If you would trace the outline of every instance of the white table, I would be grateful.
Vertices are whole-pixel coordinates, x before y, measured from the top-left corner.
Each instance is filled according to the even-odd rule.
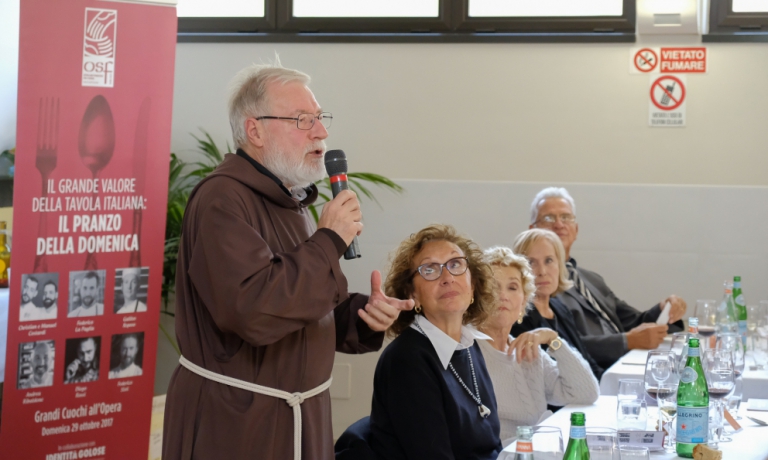
[[[569,405],[560,410],[538,425],[553,426],[561,429],[563,436],[564,446],[567,446],[570,424],[570,413],[575,412],[585,412],[586,427],[606,427],[616,429],[616,410],[617,400],[616,396],[601,396],[594,405]],[[723,453],[723,460],[768,460],[768,427],[761,427],[744,417],[740,422],[743,431],[731,435],[734,441],[726,443],[720,443],[719,448]],[[513,460],[515,453],[515,442],[503,450],[497,460]],[[651,459],[673,459],[680,458],[673,454],[660,451],[651,453]],[[741,416],[747,414],[768,421],[768,413],[747,411],[742,405]],[[656,408],[649,408],[649,427],[658,414]]]
[[[618,395],[619,379],[644,379],[644,367],[648,351],[646,350],[631,350],[606,371],[603,375],[600,382],[600,390],[602,395]],[[746,402],[749,398],[768,399],[768,369],[758,370],[750,370],[749,365],[754,362],[751,357],[751,353],[748,352],[745,370],[742,375],[743,387],[742,400]]]

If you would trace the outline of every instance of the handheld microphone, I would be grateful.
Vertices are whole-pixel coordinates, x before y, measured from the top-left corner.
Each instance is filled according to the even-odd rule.
[[[349,189],[347,177],[348,166],[345,153],[340,149],[327,151],[325,155],[325,164],[326,170],[330,179],[332,194],[334,198],[342,191]],[[346,260],[356,259],[361,257],[357,236],[355,236],[352,242],[344,254]]]

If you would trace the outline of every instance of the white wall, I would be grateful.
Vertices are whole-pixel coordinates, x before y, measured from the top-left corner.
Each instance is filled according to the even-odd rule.
[[[351,168],[399,178],[537,181],[611,183],[768,185],[768,129],[768,47],[763,44],[708,44],[710,73],[688,76],[687,128],[648,128],[649,76],[628,75],[630,44],[178,44],[172,147],[178,154],[194,145],[189,133],[201,126],[222,142],[230,137],[226,111],[226,86],[232,76],[245,65],[271,58],[276,50],[286,66],[302,69],[313,77],[312,87],[321,105],[335,114],[328,145],[347,151]]]

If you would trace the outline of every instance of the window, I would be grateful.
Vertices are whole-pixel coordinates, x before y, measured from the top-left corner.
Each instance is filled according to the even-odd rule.
[[[732,9],[734,13],[766,12],[768,12],[768,1],[764,0],[733,0],[733,5]]]
[[[179,0],[177,7],[177,14],[179,18],[186,17],[253,17],[264,18],[265,9],[263,1],[249,0],[219,0],[215,1],[205,0]]]
[[[703,42],[742,41],[768,41],[768,1],[764,0],[711,0],[709,34],[703,36]]]
[[[293,0],[293,17],[300,17],[433,17],[439,17],[439,0]]]
[[[469,0],[469,17],[564,17],[595,16],[621,16],[623,11],[623,5],[621,0],[521,0],[501,2],[497,0]]]

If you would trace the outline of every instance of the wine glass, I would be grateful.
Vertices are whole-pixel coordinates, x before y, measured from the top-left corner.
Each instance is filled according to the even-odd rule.
[[[536,459],[549,460],[561,460],[564,454],[563,439],[560,428],[551,426],[535,426],[532,438],[532,447]]]
[[[673,372],[676,373],[676,363],[674,353],[669,351],[650,351],[648,354],[645,369],[645,390],[651,398],[655,400],[657,388],[660,383],[666,382],[672,378]]]
[[[682,372],[687,358],[688,350],[688,343],[692,334],[687,332],[675,332],[673,335],[670,351],[674,353],[677,366],[678,372]]]
[[[726,401],[728,405],[729,412],[733,412],[736,419],[742,419],[738,414],[738,410],[741,401],[743,384],[742,376],[745,366],[745,353],[741,335],[737,333],[720,333],[717,338],[716,349],[722,349],[733,353],[733,361],[735,380],[735,389]]]
[[[731,393],[735,386],[735,378],[733,352],[721,349],[709,349],[704,352],[704,358],[702,363],[704,368],[710,399],[717,405],[718,419],[718,433],[722,433],[723,428],[724,408],[724,401]],[[721,435],[719,441],[722,442],[727,442],[732,439]]]
[[[700,346],[703,350],[710,347],[709,339],[716,333],[716,328],[717,304],[715,300],[707,299],[702,300],[698,300],[694,312],[694,317],[699,318],[698,334],[705,339],[701,341]]]
[[[677,408],[677,385],[671,385],[663,383],[658,386],[657,393],[657,400],[660,416],[660,423],[663,422],[664,424],[659,426],[659,430],[664,430],[665,425],[667,434],[664,439],[664,449],[668,452],[674,452],[676,448],[675,440],[675,420]]]

